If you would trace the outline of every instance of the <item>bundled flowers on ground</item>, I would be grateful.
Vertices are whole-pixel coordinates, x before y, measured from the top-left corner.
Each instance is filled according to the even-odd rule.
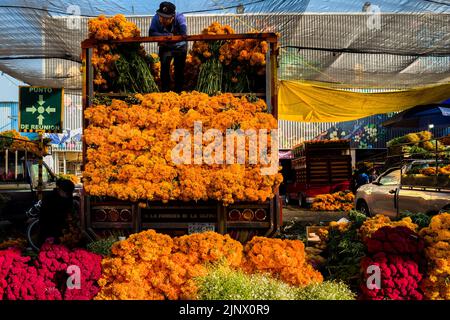
[[[162,299],[195,299],[197,294],[197,286],[193,278],[205,275],[207,271],[206,264],[219,261],[232,266],[237,266],[241,263],[242,253],[242,245],[238,242],[233,240],[227,235],[223,236],[213,232],[209,232],[174,238],[149,230],[131,236],[126,240],[113,244],[111,257],[103,260],[103,274],[99,282],[101,290],[96,299],[147,299],[151,300]]]
[[[31,261],[31,257],[23,257],[19,250],[11,249],[0,251],[0,299],[17,300],[90,300],[96,295],[99,289],[97,282],[101,274],[101,256],[79,249],[72,251],[61,245],[54,245],[46,243],[42,247],[40,253],[35,261]],[[75,271],[75,277],[80,277],[80,283],[74,282],[71,288],[67,287],[67,281]]]
[[[423,297],[419,290],[419,283],[422,277],[416,262],[405,256],[388,254],[380,252],[371,256],[362,259],[361,267],[365,276],[361,285],[362,295],[363,299],[374,300],[422,300]],[[381,288],[369,288],[367,285],[368,274],[366,272],[370,266],[377,266],[380,268],[381,280]]]
[[[349,191],[343,191],[330,194],[324,194],[316,196],[312,205],[311,208],[316,211],[349,211],[353,209],[355,197],[353,193]]]
[[[418,225],[412,222],[412,220],[410,217],[406,217],[398,221],[393,222],[389,217],[378,213],[375,217],[369,218],[363,223],[360,229],[360,233],[363,240],[368,238],[379,229],[385,226],[397,227],[398,226],[403,226],[408,228],[415,232],[418,231]]]
[[[441,299],[450,300],[450,213],[443,213],[433,217],[431,220],[430,226],[421,230],[419,235],[425,240],[425,253],[428,263],[428,267],[426,276],[423,281],[421,287],[427,299]]]
[[[327,272],[326,278],[332,280],[337,280],[345,282],[355,289],[359,286],[360,270],[360,264],[361,260],[365,255],[365,247],[361,240],[359,233],[359,228],[367,217],[356,211],[349,211],[349,221],[331,222],[328,232],[327,246],[325,250],[325,255],[327,258],[326,268]]]
[[[320,272],[316,271],[310,264],[306,262],[304,244],[298,240],[290,240],[272,239],[261,237],[254,237],[251,241],[246,244],[244,248],[244,259],[242,267],[246,272],[253,273],[258,272],[263,273],[267,273],[289,284],[297,286],[305,286],[311,283],[322,282],[323,278]]]
[[[367,256],[362,259],[361,264],[363,279],[361,285],[363,299],[380,300],[388,299],[393,300],[422,300],[423,297],[420,291],[420,283],[422,279],[423,259],[423,253],[424,245],[423,240],[419,238],[417,234],[408,227],[400,226],[394,227],[384,226],[372,234],[371,238],[366,238],[365,243],[367,247]],[[369,278],[374,270],[370,271],[371,266],[378,266],[380,271],[380,287],[377,286],[376,281],[371,282]]]
[[[227,94],[211,97],[205,94],[194,92],[181,94],[169,93],[158,93],[135,96],[141,103],[130,105],[123,101],[113,100],[111,105],[97,105],[86,110],[85,115],[91,124],[85,131],[87,147],[87,162],[84,174],[85,191],[94,196],[109,196],[124,200],[160,200],[165,202],[176,199],[185,201],[214,199],[222,202],[226,205],[238,201],[264,201],[273,197],[276,189],[282,181],[281,173],[262,175],[262,169],[268,168],[271,164],[250,164],[249,159],[250,150],[255,148],[260,129],[266,131],[277,128],[277,121],[272,115],[262,112],[267,108],[263,100],[251,102],[245,97],[237,98]],[[192,151],[192,144],[195,138],[194,128],[201,122],[202,135],[212,128],[220,131],[220,138],[214,142],[203,142],[203,151],[202,164],[196,164],[197,151],[185,154],[186,146]],[[235,142],[234,149],[226,147],[230,132],[235,133],[237,128],[244,130],[254,130],[253,136],[245,136],[245,146]],[[245,164],[225,164],[230,154],[235,160],[242,150],[245,154]],[[178,143],[172,138],[177,129],[183,129],[191,134]],[[270,130],[267,135],[268,155],[272,155]],[[173,154],[176,150],[180,152],[179,156],[181,163],[174,162]],[[216,157],[223,159],[224,165],[215,161]],[[209,144],[218,142],[212,149]],[[183,145],[183,150],[177,149]]]
[[[144,93],[153,92],[157,92],[158,88],[155,82],[147,60],[145,50],[139,43],[113,44],[108,41],[113,40],[119,40],[127,38],[140,37],[140,31],[134,23],[127,21],[124,15],[118,15],[108,18],[103,15],[89,20],[89,38],[97,40],[97,44],[93,51],[93,56],[91,62],[94,68],[94,83],[98,90],[108,91],[135,92],[140,92]]]

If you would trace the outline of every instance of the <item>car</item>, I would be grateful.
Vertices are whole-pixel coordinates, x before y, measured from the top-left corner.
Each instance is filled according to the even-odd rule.
[[[450,210],[450,188],[430,184],[426,186],[404,182],[407,180],[402,180],[402,173],[415,172],[424,168],[436,166],[436,160],[416,160],[399,167],[394,167],[386,171],[377,178],[374,182],[362,186],[357,190],[355,200],[355,206],[357,210],[369,216],[380,214],[395,218],[405,212],[416,213],[435,214],[441,211]],[[450,186],[450,182],[444,185]],[[446,179],[450,179],[447,175]]]

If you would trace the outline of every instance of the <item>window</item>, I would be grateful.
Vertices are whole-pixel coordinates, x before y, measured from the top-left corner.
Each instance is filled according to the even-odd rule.
[[[49,172],[48,168],[47,168],[44,163],[43,167],[42,176],[44,185],[45,184],[50,183],[55,181],[55,179],[53,175]],[[39,164],[36,162],[34,162],[31,169],[33,177],[33,182],[36,186],[38,184]]]
[[[11,151],[8,152],[2,151],[0,155],[0,181],[5,182],[12,182],[10,183],[19,182],[24,182],[26,179],[24,161],[23,153],[19,152]],[[6,161],[6,154],[9,157]]]
[[[391,172],[380,178],[379,183],[382,185],[388,186],[397,185],[400,183],[400,170],[396,170],[392,172]]]

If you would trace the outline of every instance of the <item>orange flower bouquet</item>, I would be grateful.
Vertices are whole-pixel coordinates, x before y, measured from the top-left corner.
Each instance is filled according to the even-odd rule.
[[[193,278],[207,275],[207,263],[222,262],[235,268],[241,263],[242,253],[242,245],[227,235],[223,236],[213,232],[189,235],[173,239],[169,236],[157,233],[153,230],[149,230],[131,236],[126,240],[115,243],[112,248],[112,256],[102,261],[102,276],[99,281],[100,291],[95,300],[128,299],[157,300],[168,299],[172,300],[181,299],[197,299],[197,286]]]
[[[297,286],[306,286],[312,283],[319,283],[323,281],[323,276],[317,271],[306,261],[304,244],[298,240],[289,240],[273,239],[261,237],[254,237],[251,241],[246,244],[244,248],[244,259],[241,267],[248,273],[267,273],[289,284]]]
[[[117,45],[118,44],[110,44],[110,40],[121,40],[127,38],[140,37],[140,31],[135,24],[128,21],[124,16],[120,14],[110,18],[108,18],[102,15],[96,18],[90,19],[88,23],[89,34],[89,38],[97,40],[97,45],[93,51],[93,56],[91,61],[94,68],[95,77],[94,82],[98,91],[120,91],[126,93],[132,92],[133,93],[139,92],[146,93],[159,91],[149,66],[146,60],[146,54],[142,45],[134,43]]]

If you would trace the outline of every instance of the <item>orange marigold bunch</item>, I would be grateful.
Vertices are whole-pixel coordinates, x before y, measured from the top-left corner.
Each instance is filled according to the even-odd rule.
[[[428,263],[428,271],[423,281],[421,287],[427,299],[438,300],[442,299],[446,300],[450,300],[450,286],[449,282],[450,276],[450,213],[443,213],[432,217],[429,227],[420,230],[419,235],[425,240],[425,253]]]
[[[102,260],[102,278],[98,281],[101,289],[96,299],[142,299],[147,300],[174,299],[195,299],[197,294],[197,287],[193,278],[206,275],[207,271],[206,263],[222,261],[232,266],[237,266],[241,263],[242,253],[242,245],[227,235],[223,236],[213,232],[191,235],[173,239],[166,235],[158,234],[153,229],[136,234],[131,235],[129,239],[114,244],[112,248],[112,257]]]
[[[310,265],[306,262],[305,255],[305,248],[303,243],[298,240],[289,240],[273,239],[261,237],[254,237],[251,241],[246,244],[244,248],[244,259],[241,267],[247,272],[252,273],[260,272],[269,274],[295,286],[305,286],[312,283],[319,283],[323,281],[323,276]]]
[[[318,211],[349,211],[353,209],[353,205],[355,197],[353,193],[349,192],[336,192],[338,193],[318,195],[314,200],[312,205],[312,209]]]
[[[88,24],[89,38],[101,41],[93,50],[93,54],[91,62],[94,68],[95,72],[94,84],[104,89],[108,88],[108,83],[107,78],[113,79],[113,78],[117,77],[115,63],[121,57],[117,52],[117,45],[107,43],[108,40],[120,40],[126,38],[140,37],[140,31],[134,23],[127,21],[124,15],[119,14],[113,17],[108,18],[103,15],[89,20]],[[139,49],[143,52],[143,46]]]

